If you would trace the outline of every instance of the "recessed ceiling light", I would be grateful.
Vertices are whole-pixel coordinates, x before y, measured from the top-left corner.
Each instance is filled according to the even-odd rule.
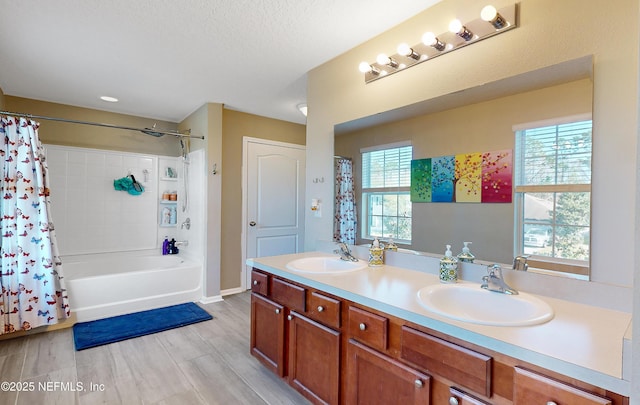
[[[118,99],[114,97],[106,96],[101,96],[100,99],[107,102],[118,102]]]

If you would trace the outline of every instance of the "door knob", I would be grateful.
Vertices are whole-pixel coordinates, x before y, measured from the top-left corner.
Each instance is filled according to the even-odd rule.
[[[251,221],[250,220],[249,225],[252,227],[256,226],[256,222],[255,221]]]

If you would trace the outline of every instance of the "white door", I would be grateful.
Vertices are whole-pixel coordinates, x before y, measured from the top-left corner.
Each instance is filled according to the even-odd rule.
[[[244,223],[244,235],[243,264],[250,258],[295,253],[304,248],[304,210],[305,162],[306,152],[304,146],[263,140],[254,138],[245,138],[243,142],[245,187],[243,191]],[[250,268],[244,265],[245,273],[243,278],[245,288],[250,288]]]

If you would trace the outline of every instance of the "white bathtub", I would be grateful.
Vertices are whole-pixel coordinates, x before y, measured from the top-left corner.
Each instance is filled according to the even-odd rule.
[[[202,265],[178,255],[161,256],[155,252],[143,251],[141,252],[130,252],[72,256],[62,257],[64,278],[69,296],[71,311],[76,313],[78,322],[82,322],[198,300],[202,298]]]

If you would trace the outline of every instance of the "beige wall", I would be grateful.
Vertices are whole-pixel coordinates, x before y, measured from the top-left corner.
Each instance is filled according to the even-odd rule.
[[[414,159],[474,152],[481,152],[514,148],[513,125],[578,114],[591,113],[592,105],[592,82],[589,78],[565,84],[417,117],[337,136],[335,140],[336,155],[353,157],[359,210],[361,191],[361,148],[401,141],[411,141]],[[454,252],[459,252],[463,241],[473,241],[472,249],[479,259],[510,264],[513,258],[514,204],[461,204],[415,203],[413,207],[413,242],[410,248],[430,252],[444,252],[444,244],[452,244]]]
[[[5,110],[5,96],[3,92],[2,88],[0,88],[0,110]]]
[[[166,135],[158,138],[138,132],[125,130],[36,119],[40,124],[39,134],[42,142],[52,144],[90,148],[114,150],[170,156],[178,156],[180,152],[179,141],[174,137]],[[5,107],[7,111],[83,121],[102,123],[139,128],[147,128],[157,124],[157,128],[172,130],[177,128],[175,123],[85,108],[11,96],[5,96]]]
[[[231,110],[225,109],[223,115],[223,135],[222,146],[224,170],[222,172],[222,210],[224,214],[222,218],[222,236],[221,267],[221,290],[240,287],[243,265],[241,261],[242,201],[241,185],[243,136],[305,145],[305,126],[298,124],[257,116]]]

